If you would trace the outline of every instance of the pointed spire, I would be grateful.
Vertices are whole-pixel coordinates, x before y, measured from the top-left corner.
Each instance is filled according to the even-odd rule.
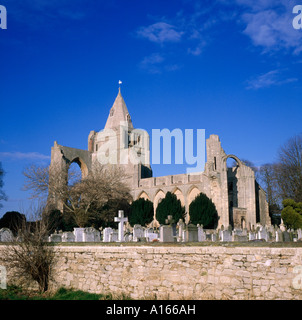
[[[118,94],[110,111],[105,127],[105,129],[110,129],[117,128],[122,124],[120,123],[128,122],[128,125],[129,129],[133,129],[133,126],[130,115],[127,108],[126,104],[122,96],[121,92],[121,88],[119,86],[119,89]]]

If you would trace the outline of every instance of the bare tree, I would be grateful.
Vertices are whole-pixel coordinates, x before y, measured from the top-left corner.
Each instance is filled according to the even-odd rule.
[[[294,200],[297,202],[302,202],[302,134],[293,137],[288,140],[280,149],[278,162],[275,166],[275,174],[279,188],[280,196],[284,199],[289,198]]]
[[[4,171],[2,167],[1,161],[0,163],[0,209],[3,205],[2,206],[1,201],[8,199],[7,198],[3,190],[3,177],[5,172]]]
[[[12,242],[6,246],[2,255],[0,261],[10,268],[13,272],[15,279],[18,279],[19,284],[27,284],[33,281],[37,283],[40,292],[44,292],[48,290],[49,285],[52,275],[53,266],[55,262],[55,256],[53,248],[46,240],[49,233],[49,226],[47,220],[40,220],[36,220],[31,222],[27,222],[24,220],[22,225],[18,232],[18,236],[14,238]]]
[[[75,179],[74,183],[68,184],[69,177],[67,172],[62,172],[57,168],[53,166],[49,175],[49,167],[38,167],[32,166],[23,171],[26,178],[25,187],[26,190],[31,190],[33,198],[44,196],[48,193],[48,201],[57,203],[60,202],[64,211],[68,214],[72,214],[77,226],[84,227],[94,216],[98,215],[98,210],[106,204],[112,202],[119,200],[130,200],[129,188],[125,181],[128,177],[120,167],[114,166],[103,166],[99,164],[95,164],[93,168],[85,178],[79,179]]]
[[[275,164],[274,164],[269,163],[265,164],[260,167],[259,174],[260,180],[267,195],[267,199],[269,206],[274,205],[280,202],[280,197],[278,191],[278,185],[275,172],[276,168]]]

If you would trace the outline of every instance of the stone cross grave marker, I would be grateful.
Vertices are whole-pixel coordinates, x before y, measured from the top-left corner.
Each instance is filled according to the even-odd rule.
[[[172,216],[173,215],[168,215],[166,220],[165,221],[166,224],[171,226],[172,227],[173,235],[173,236],[177,236],[176,231],[176,226],[175,221]]]
[[[119,210],[118,213],[118,217],[116,217],[115,216],[114,221],[119,223],[118,228],[118,240],[119,242],[123,242],[124,240],[124,223],[128,221],[128,218],[126,217],[124,217],[124,212],[123,210]]]

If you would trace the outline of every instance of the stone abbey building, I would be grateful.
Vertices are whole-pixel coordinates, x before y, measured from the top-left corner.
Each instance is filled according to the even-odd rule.
[[[211,135],[206,141],[206,151],[207,157],[204,170],[200,173],[188,174],[181,174],[158,177],[153,177],[150,162],[149,136],[144,135],[143,131],[135,129],[120,90],[110,111],[104,130],[99,132],[91,131],[88,137],[88,150],[82,150],[63,146],[55,142],[51,152],[50,177],[54,167],[59,168],[59,172],[67,172],[71,163],[75,162],[80,166],[83,178],[92,170],[94,162],[98,161],[106,165],[106,162],[113,163],[125,168],[126,172],[130,177],[128,181],[133,199],[144,198],[151,200],[154,204],[155,211],[158,204],[168,191],[175,194],[185,208],[188,214],[190,204],[200,192],[204,193],[214,202],[219,216],[218,227],[224,226],[225,228],[230,225],[235,228],[245,228],[250,229],[258,223],[262,225],[270,225],[270,220],[265,193],[255,179],[254,171],[234,155],[224,152],[218,135]],[[234,159],[237,165],[232,168],[228,168],[226,163],[228,158]],[[140,155],[130,162],[131,154]]]

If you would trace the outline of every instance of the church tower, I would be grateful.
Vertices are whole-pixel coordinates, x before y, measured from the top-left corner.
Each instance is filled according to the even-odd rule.
[[[149,137],[148,133],[144,130],[134,128],[133,123],[125,102],[121,93],[120,87],[118,93],[110,110],[104,129],[99,132],[91,131],[88,137],[88,149],[92,154],[92,161],[98,161],[104,165],[110,164],[117,165],[124,168],[127,174],[131,175],[131,185],[138,185],[140,179],[153,176],[150,164],[150,154]]]

